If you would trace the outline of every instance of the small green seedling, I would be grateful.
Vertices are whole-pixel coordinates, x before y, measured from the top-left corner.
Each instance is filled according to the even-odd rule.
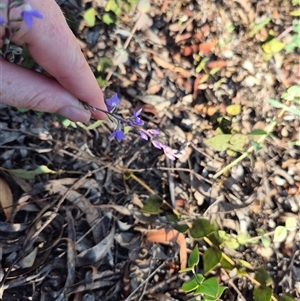
[[[212,301],[219,300],[226,288],[225,286],[220,286],[216,278],[212,277],[207,279],[200,273],[196,274],[195,270],[199,262],[199,254],[198,245],[196,245],[190,255],[188,261],[188,267],[184,269],[180,270],[180,272],[186,272],[191,271],[195,275],[191,279],[187,281],[182,285],[182,289],[187,293],[192,292],[196,295],[203,295],[203,301]]]

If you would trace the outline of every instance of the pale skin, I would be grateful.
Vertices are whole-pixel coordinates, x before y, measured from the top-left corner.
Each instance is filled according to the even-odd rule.
[[[86,122],[92,117],[96,119],[103,119],[107,116],[100,111],[91,112],[83,107],[82,102],[106,110],[102,92],[99,87],[94,76],[83,55],[77,42],[75,37],[69,28],[62,12],[54,0],[30,0],[28,3],[43,15],[43,19],[34,19],[32,28],[28,30],[23,22],[19,23],[13,23],[15,27],[20,27],[20,30],[13,36],[12,41],[18,45],[22,45],[26,44],[27,48],[31,55],[38,64],[54,78],[51,78],[8,62],[0,57],[0,103],[16,107],[28,108],[33,110],[54,113],[58,113],[74,121]],[[22,6],[13,10],[13,16],[20,16]],[[2,39],[5,32],[3,27],[0,27],[0,48],[3,43]],[[6,15],[5,11],[0,11],[0,15],[6,20]],[[0,1],[7,4],[8,0]]]

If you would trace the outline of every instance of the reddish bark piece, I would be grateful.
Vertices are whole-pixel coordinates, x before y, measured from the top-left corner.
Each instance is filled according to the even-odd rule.
[[[180,248],[180,253],[179,251],[180,257],[180,263],[181,269],[185,268],[187,263],[187,250],[185,238],[183,234],[178,231],[174,229],[167,229],[161,228],[163,229],[154,230],[148,233],[147,234],[147,240],[151,242],[161,243],[165,244],[167,243],[174,242],[178,244]]]

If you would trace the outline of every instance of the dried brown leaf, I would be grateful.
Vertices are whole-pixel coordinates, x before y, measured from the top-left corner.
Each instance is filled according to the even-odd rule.
[[[4,179],[0,178],[0,203],[6,216],[6,221],[8,221],[10,220],[13,208],[13,196],[11,190],[9,186]]]
[[[165,69],[167,69],[171,71],[179,73],[184,77],[186,78],[190,76],[190,72],[189,72],[183,68],[179,67],[176,66],[157,56],[153,56],[153,60],[157,63],[156,64]]]
[[[185,268],[187,263],[187,250],[185,238],[183,234],[174,229],[158,229],[147,233],[147,240],[151,242],[162,243],[166,243],[173,242],[178,244],[180,248],[180,255],[181,269]]]

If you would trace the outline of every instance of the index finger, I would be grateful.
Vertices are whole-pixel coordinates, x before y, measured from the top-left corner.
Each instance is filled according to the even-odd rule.
[[[74,35],[68,26],[66,21],[59,7],[54,0],[46,0],[42,1],[36,0],[30,0],[31,7],[38,11],[43,15],[43,19],[34,19],[32,28],[28,30],[22,21],[20,30],[13,36],[13,41],[17,44],[26,44],[28,49],[34,60],[50,74],[67,90],[77,98],[93,106],[106,110],[103,94],[92,72],[83,55]],[[95,118],[103,119],[107,116],[103,113],[97,111],[92,113]]]

